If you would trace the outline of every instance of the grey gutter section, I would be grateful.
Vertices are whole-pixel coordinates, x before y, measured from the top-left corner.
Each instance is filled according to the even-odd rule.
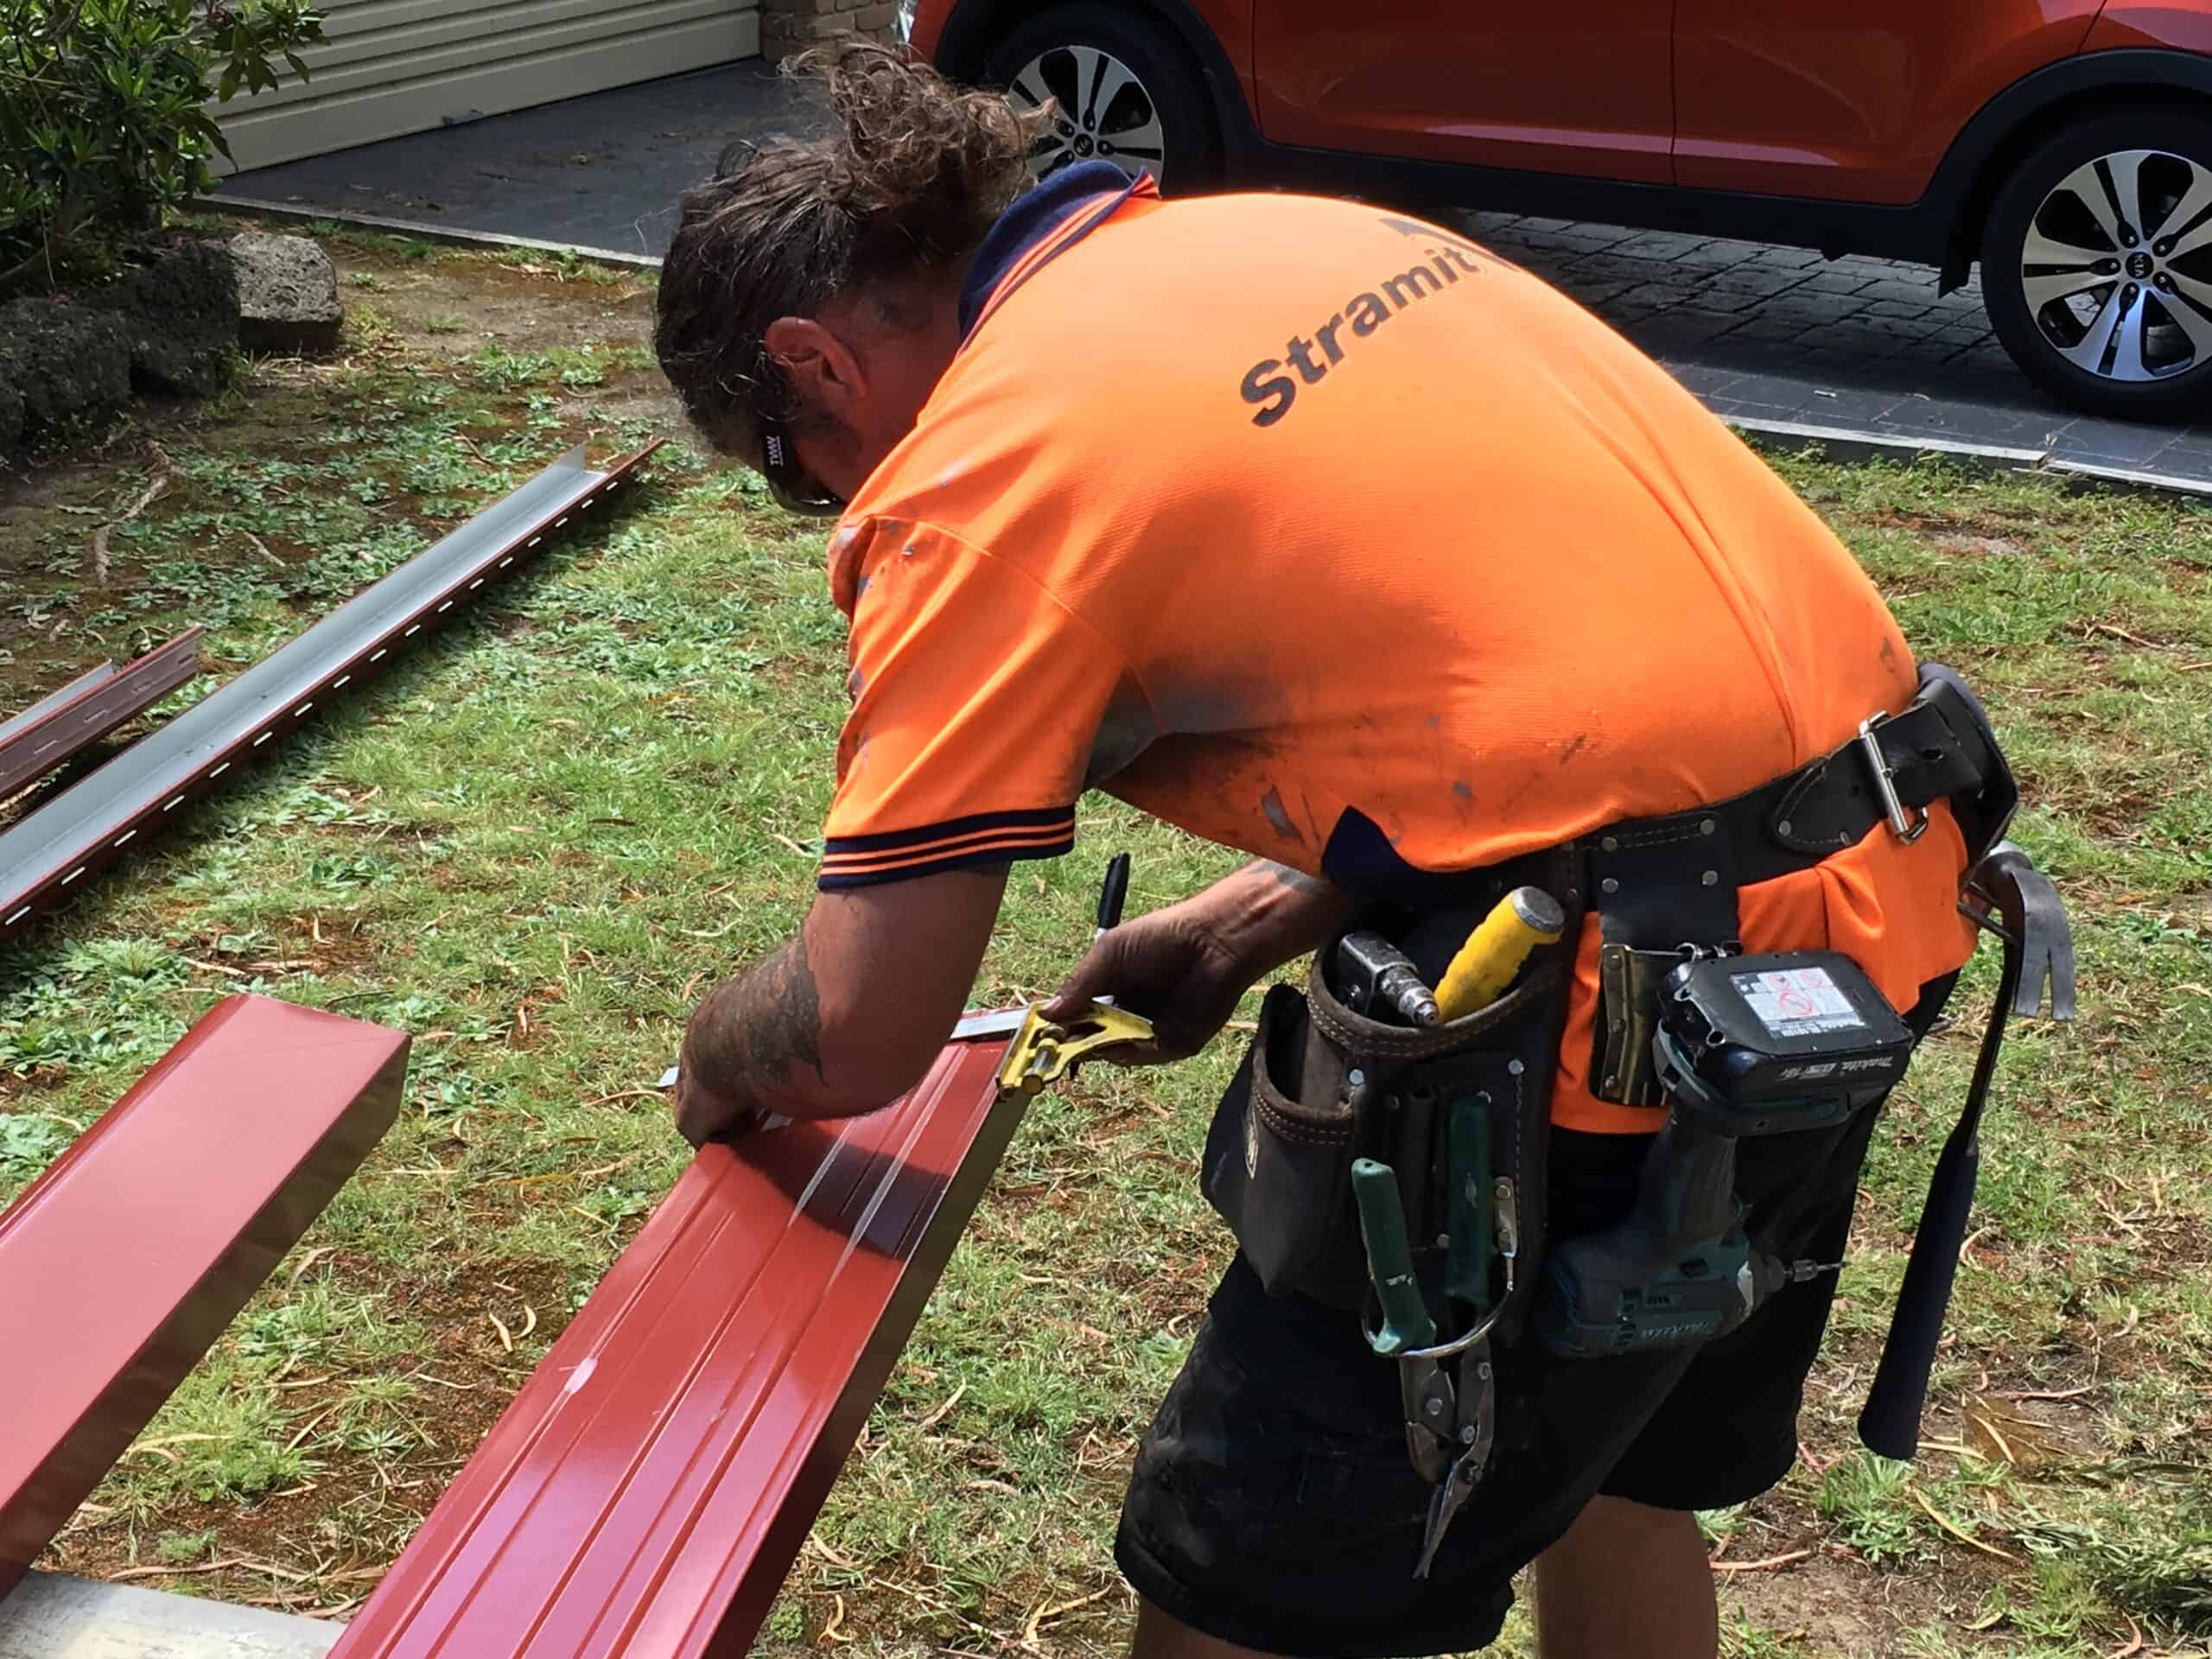
[[[107,664],[86,674],[0,728],[0,800],[54,768],[147,709],[199,672],[198,649],[204,628],[195,626],[118,670]]]
[[[299,206],[245,197],[220,195],[194,199],[191,205],[195,211],[249,215],[307,226],[315,223],[334,224],[446,245],[493,250],[567,255],[591,263],[640,270],[659,270],[664,261],[658,257],[524,236],[460,228],[381,215]]]
[[[616,488],[657,448],[658,441],[602,473],[587,467],[581,446],[118,758],[0,834],[0,940],[63,899],[67,889],[274,739],[303,721],[322,700],[379,669],[392,653]]]

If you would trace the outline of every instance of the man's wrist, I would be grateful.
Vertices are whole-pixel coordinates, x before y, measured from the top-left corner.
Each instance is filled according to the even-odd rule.
[[[1325,943],[1329,937],[1351,920],[1356,906],[1350,896],[1327,880],[1269,861],[1257,861],[1200,896],[1207,904],[1206,924],[1229,955],[1249,971],[1248,983]]]

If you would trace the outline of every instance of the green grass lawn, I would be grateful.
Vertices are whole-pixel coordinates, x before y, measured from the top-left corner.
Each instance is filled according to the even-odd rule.
[[[400,1122],[50,1553],[48,1566],[311,1611],[360,1598],[685,1160],[652,1083],[696,992],[786,933],[805,907],[843,697],[842,626],[824,590],[820,537],[675,444],[637,506],[461,613],[446,632],[0,958],[0,1198],[25,1184],[219,995],[250,988],[410,1029],[416,1054]],[[1961,1091],[1995,965],[1986,953],[1880,1136],[1834,1332],[1808,1402],[1805,1462],[1768,1498],[1707,1521],[1726,1577],[1732,1653],[2092,1656],[2190,1649],[2212,1634],[2212,513],[2020,479],[1780,461],[1869,564],[1923,653],[1964,669],[1993,709],[2031,795],[2018,832],[2068,893],[2082,961],[2079,1028],[2018,1030],[1986,1140],[1982,1197],[1920,1462],[1878,1466],[1850,1439],[1929,1168]],[[1196,1192],[1196,1152],[1231,1052],[1166,1071],[1091,1076],[1033,1109],[815,1530],[772,1623],[774,1649],[1094,1651],[1119,1647],[1130,1611],[1108,1547],[1133,1441],[1181,1357],[1230,1243]],[[360,349],[330,369],[264,365],[226,403],[162,431],[176,482],[117,537],[113,581],[92,584],[69,547],[143,480],[127,444],[34,492],[38,543],[0,541],[0,684],[17,703],[59,669],[197,618],[218,660],[241,664],[583,435],[608,454],[670,419],[638,346],[642,289],[427,251],[359,242],[344,249]],[[1101,798],[1085,802],[1072,858],[1017,868],[977,1003],[1049,988],[1083,947],[1104,860],[1133,853],[1132,913],[1185,893],[1236,861]],[[512,326],[480,340],[485,307]]]

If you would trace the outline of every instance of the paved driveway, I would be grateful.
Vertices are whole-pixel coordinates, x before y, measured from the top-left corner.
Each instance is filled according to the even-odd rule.
[[[2026,452],[2079,467],[2158,474],[2212,489],[2212,410],[2197,427],[2135,426],[2078,416],[2045,397],[2019,375],[1987,332],[1974,287],[1939,296],[1933,270],[1873,259],[1826,260],[1813,251],[1544,219],[1474,213],[1469,222],[1477,238],[1560,284],[1665,361],[1713,410],[1732,418],[1918,442],[1961,442]],[[790,85],[757,63],[707,71],[241,175],[226,185],[226,195],[647,254],[661,252],[674,226],[676,198],[732,138],[759,139],[808,125],[809,114]]]
[[[2212,485],[2212,410],[2204,426],[2135,425],[2078,415],[2050,399],[2021,377],[1987,328],[1976,283],[1943,296],[1931,269],[1855,257],[1830,261],[1811,251],[1541,219],[1475,214],[1471,224],[1478,238],[1554,282],[1668,363],[1711,408],[1728,417],[1844,429],[1897,437],[2036,451],[2081,467],[2173,474]]]

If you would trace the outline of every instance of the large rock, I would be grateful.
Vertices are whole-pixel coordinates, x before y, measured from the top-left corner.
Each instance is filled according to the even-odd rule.
[[[46,297],[28,297],[0,305],[0,383],[21,400],[20,442],[23,448],[42,447],[105,424],[124,410],[130,394],[130,332],[121,319],[106,311]]]
[[[338,297],[336,271],[328,257],[313,240],[302,237],[262,232],[243,232],[232,238],[229,245],[238,289],[240,342],[250,351],[322,353],[335,350],[343,321],[343,308]]]
[[[141,388],[185,395],[208,396],[222,387],[239,340],[238,294],[232,258],[224,245],[188,242],[149,251],[118,281],[84,296],[84,302],[118,315],[130,333],[132,376]]]

